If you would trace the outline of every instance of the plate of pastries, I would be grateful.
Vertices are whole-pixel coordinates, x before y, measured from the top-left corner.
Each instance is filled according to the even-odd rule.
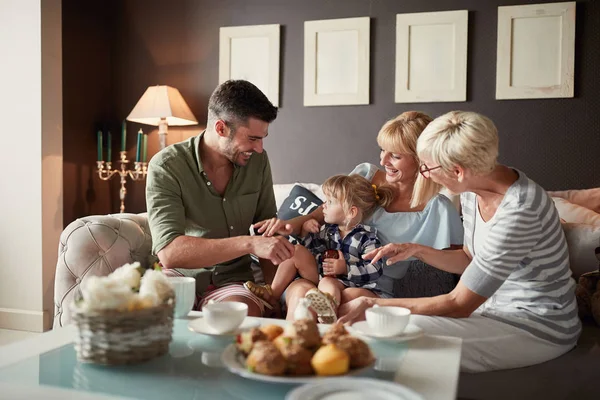
[[[352,335],[339,323],[328,328],[322,327],[322,333],[314,320],[304,319],[292,322],[284,328],[278,325],[264,325],[238,334],[235,343],[228,346],[223,353],[222,358],[223,363],[230,371],[243,377],[258,380],[283,383],[304,383],[323,378],[355,375],[371,367],[375,360],[370,348],[364,341]]]

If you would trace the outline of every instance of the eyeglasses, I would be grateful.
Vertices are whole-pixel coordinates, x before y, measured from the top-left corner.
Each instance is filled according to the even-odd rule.
[[[441,165],[439,165],[435,167],[430,168],[425,165],[426,164],[421,164],[419,168],[419,171],[424,178],[429,178],[430,176],[430,171],[441,168]]]

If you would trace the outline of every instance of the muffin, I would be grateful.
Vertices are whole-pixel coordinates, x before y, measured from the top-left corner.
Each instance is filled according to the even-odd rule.
[[[260,341],[255,343],[246,361],[246,366],[250,371],[266,375],[283,375],[286,369],[286,361],[283,356],[273,343],[265,340],[266,341]]]
[[[236,341],[236,345],[237,349],[245,355],[248,355],[251,351],[253,347],[256,342],[268,340],[267,336],[264,332],[257,328],[252,328],[251,330],[243,332],[237,335]]]
[[[339,348],[347,352],[350,358],[350,368],[361,368],[370,365],[374,360],[373,355],[368,345],[364,341],[350,335],[343,335],[338,338],[336,344]]]
[[[284,336],[289,337],[296,343],[307,349],[312,350],[318,348],[321,343],[321,339],[317,324],[313,320],[303,319],[304,320],[295,321],[285,327],[283,334]]]
[[[281,335],[273,342],[283,356],[286,361],[286,374],[299,376],[300,375],[313,375],[313,369],[311,365],[311,360],[313,355],[311,351],[301,346],[291,338]]]
[[[260,329],[267,337],[269,341],[273,341],[274,340],[283,333],[283,329],[281,326],[272,324],[270,325],[266,325],[261,327]]]
[[[324,376],[342,375],[348,372],[350,359],[348,353],[338,347],[334,344],[329,344],[319,348],[312,358],[311,364],[317,375]]]
[[[338,339],[343,336],[349,334],[343,325],[343,324],[336,323],[330,327],[330,328],[325,334],[322,339],[323,344],[336,344]]]

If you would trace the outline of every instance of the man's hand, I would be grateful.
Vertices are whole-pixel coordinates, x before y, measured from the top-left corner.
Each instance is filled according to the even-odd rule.
[[[265,220],[261,221],[254,224],[254,228],[258,234],[261,234],[266,237],[270,237],[276,234],[285,236],[290,235],[293,231],[293,227],[285,221],[277,218],[272,218]]]
[[[338,249],[338,254],[339,258],[325,258],[323,261],[323,272],[325,276],[346,275],[348,273],[346,261],[342,252]]]
[[[307,233],[318,233],[320,230],[320,226],[319,222],[315,219],[309,219],[303,223],[302,228],[301,236],[303,237],[307,235],[309,234]]]
[[[421,245],[417,244],[409,243],[397,244],[391,243],[374,250],[364,255],[363,258],[367,260],[372,260],[372,264],[384,257],[388,258],[386,264],[389,265],[396,263],[396,262],[405,260],[416,255],[420,249]]]
[[[347,324],[351,325],[355,322],[360,321],[365,319],[365,311],[374,305],[374,298],[371,298],[362,296],[341,305],[338,310],[339,320],[338,318],[338,323]]]
[[[251,253],[256,255],[257,257],[270,260],[275,266],[290,258],[294,255],[295,248],[285,237],[281,236],[274,237],[254,236],[251,243],[252,245]]]

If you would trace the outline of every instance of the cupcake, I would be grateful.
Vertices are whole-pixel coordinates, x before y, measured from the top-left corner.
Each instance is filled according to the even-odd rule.
[[[347,352],[350,358],[350,368],[361,368],[370,365],[374,360],[373,355],[368,345],[364,341],[350,335],[344,335],[337,338],[336,344],[339,348]]]
[[[283,356],[273,343],[268,341],[260,341],[255,343],[246,361],[246,366],[250,371],[266,375],[283,375],[287,366],[286,362]]]
[[[338,347],[334,344],[329,344],[319,348],[312,358],[311,364],[317,375],[324,376],[342,375],[348,372],[350,359],[348,353]]]

